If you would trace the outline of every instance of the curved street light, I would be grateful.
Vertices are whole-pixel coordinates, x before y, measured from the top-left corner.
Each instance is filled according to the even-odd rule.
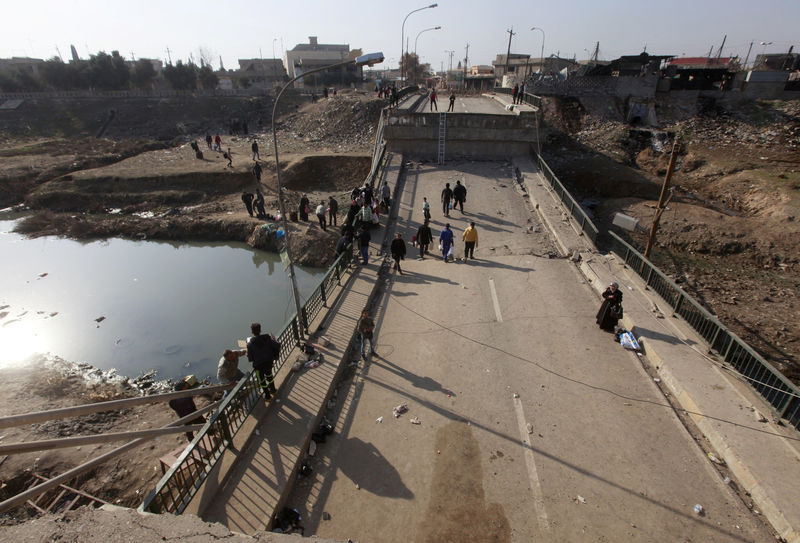
[[[305,76],[322,71],[352,65],[357,67],[366,65],[371,67],[384,61],[384,54],[379,52],[364,55],[338,63],[313,69],[296,76],[285,84],[281,89],[276,98],[273,107],[271,121],[277,181],[278,200],[285,240],[284,244],[287,255],[288,265],[288,274],[291,280],[298,321],[297,323],[299,340],[303,341],[304,337],[300,299],[289,241],[289,232],[281,179],[281,173],[277,141],[277,134],[275,128],[275,120],[278,103],[285,90],[297,80]]]
[[[545,33],[543,29],[539,27],[533,27],[532,26],[531,31],[536,30],[538,30],[542,32],[542,42],[540,59],[541,67],[541,75],[544,75],[544,58],[543,54],[545,42]]]
[[[408,13],[404,19],[401,28],[401,52],[400,56],[401,78],[402,82],[404,78],[404,49],[405,45],[404,30],[404,26],[407,19],[410,15],[416,12],[426,9],[434,8],[438,6],[437,2],[432,4],[415,10]]]
[[[433,30],[438,30],[442,28],[441,26],[437,26],[435,27],[431,27],[423,30],[418,33],[415,39],[415,44],[414,51],[415,57],[417,53],[417,43],[420,35],[425,32]]]

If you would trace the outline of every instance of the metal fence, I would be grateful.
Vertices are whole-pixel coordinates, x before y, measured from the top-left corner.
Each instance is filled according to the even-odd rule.
[[[597,228],[586,214],[583,209],[574,199],[536,150],[531,145],[531,152],[536,160],[543,175],[574,219],[579,223],[582,233],[588,237],[595,244],[599,233]]]
[[[522,93],[522,94],[522,101],[527,104],[540,109],[542,102],[542,97],[526,92]],[[493,91],[497,94],[506,94],[511,95],[513,90],[512,88],[506,87],[494,87]]]
[[[139,510],[157,513],[167,512],[179,514],[184,511],[224,452],[232,444],[232,439],[256,404],[263,396],[254,374],[248,374],[229,394],[221,405],[211,416],[206,424],[178,459],[174,466],[164,475],[155,488],[143,503]],[[281,344],[280,353],[273,366],[273,372],[277,373],[300,342],[299,325],[307,332],[310,323],[327,304],[335,288],[339,286],[352,260],[352,246],[338,257],[301,309],[301,320],[295,315],[276,337]]]
[[[233,438],[257,403],[263,397],[255,373],[248,373],[228,394],[220,406],[211,416],[189,445],[179,457],[177,462],[168,470],[140,507],[140,511],[159,513],[168,512],[178,514],[182,513],[220,459],[225,451],[232,443]]]
[[[721,323],[695,300],[687,294],[646,258],[613,232],[609,232],[612,242],[611,250],[621,258],[634,271],[645,280],[648,287],[654,291],[681,317],[700,335],[711,351],[716,353],[742,376],[744,380],[766,400],[780,418],[784,419],[794,428],[800,430],[800,390],[747,344]]]

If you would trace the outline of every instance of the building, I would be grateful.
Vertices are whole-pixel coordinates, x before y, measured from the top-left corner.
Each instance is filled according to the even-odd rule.
[[[761,54],[757,55],[754,62],[753,69],[758,71],[765,70],[791,71],[800,70],[800,54],[792,52],[791,47],[788,53],[780,54]]]
[[[530,59],[530,55],[526,54],[519,54],[511,53],[510,55],[498,54],[496,58],[492,63],[494,70],[495,86],[513,86],[514,83],[522,80],[526,73],[526,69],[529,65]]]
[[[35,58],[23,57],[13,57],[8,59],[0,59],[0,71],[14,72],[15,71],[26,72],[35,77],[39,77],[39,68],[44,62],[44,60]]]
[[[286,72],[282,59],[238,59],[239,68],[235,73],[237,79],[247,77],[250,85],[255,87],[268,89],[275,86],[278,83],[286,80]]]
[[[298,44],[292,50],[286,51],[285,64],[289,78],[293,78],[309,70],[343,62],[361,54],[360,50],[351,51],[348,44],[319,44],[316,36],[310,36],[308,44]],[[362,68],[351,65],[322,72],[299,80],[295,83],[295,87],[332,85],[347,86],[354,82],[362,80]]]
[[[664,79],[669,79],[669,90],[730,90],[734,78],[740,67],[738,57],[683,57],[669,59],[662,72]],[[659,90],[666,89],[665,83],[659,82]]]

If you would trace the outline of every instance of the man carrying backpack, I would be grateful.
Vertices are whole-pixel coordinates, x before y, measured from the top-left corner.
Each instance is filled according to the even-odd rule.
[[[280,343],[271,335],[261,334],[261,327],[260,323],[252,323],[251,326],[252,337],[247,340],[247,352],[248,360],[252,363],[258,379],[259,384],[264,394],[265,399],[269,400],[276,391],[273,379],[273,367],[274,361],[280,356]]]

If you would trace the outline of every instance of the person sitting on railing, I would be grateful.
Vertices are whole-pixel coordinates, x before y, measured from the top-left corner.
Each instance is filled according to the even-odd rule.
[[[244,377],[244,373],[238,368],[238,361],[239,357],[246,355],[247,351],[243,349],[241,350],[236,350],[226,349],[219,361],[218,366],[217,378],[220,384],[227,384],[235,382]]]
[[[261,334],[261,327],[260,323],[251,323],[251,331],[254,336],[247,339],[247,352],[248,359],[253,365],[260,386],[264,394],[266,400],[271,399],[272,394],[276,394],[276,390],[273,379],[273,362],[279,358],[281,345],[271,334]]]
[[[179,418],[183,418],[198,410],[197,409],[192,396],[174,399],[173,399],[168,402],[169,407],[173,409],[177,414]],[[175,383],[174,388],[175,391],[181,391],[190,388],[189,384],[184,379]],[[195,419],[185,424],[204,424],[205,420],[203,416],[200,416]],[[194,436],[193,432],[186,432],[187,441],[191,442]]]

